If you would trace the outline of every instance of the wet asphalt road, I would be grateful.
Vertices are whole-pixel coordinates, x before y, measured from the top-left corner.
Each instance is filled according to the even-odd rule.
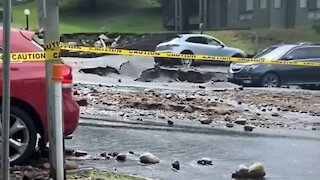
[[[318,180],[320,177],[320,150],[320,137],[318,138],[319,131],[290,131],[289,133],[295,136],[316,137],[311,139],[305,138],[287,138],[281,135],[281,131],[274,130],[280,136],[255,136],[255,132],[250,136],[245,136],[233,134],[222,135],[197,133],[191,133],[129,129],[103,128],[84,126],[80,126],[76,132],[74,139],[66,142],[67,147],[88,151],[92,155],[98,154],[104,151],[111,152],[117,151],[123,153],[127,153],[133,150],[137,155],[146,152],[151,152],[160,158],[160,164],[149,166],[143,166],[138,164],[138,157],[133,155],[128,154],[128,160],[123,163],[112,160],[89,160],[81,161],[80,164],[84,166],[95,167],[100,167],[112,170],[116,169],[120,172],[131,173],[152,178],[161,179],[189,180],[199,179],[203,180],[222,179],[231,179],[231,173],[236,169],[239,164],[249,165],[258,161],[264,164],[267,174],[266,179],[275,180],[300,180],[304,179],[313,180]],[[197,165],[196,160],[207,156],[213,160],[213,166],[203,166]],[[171,170],[171,162],[174,160],[179,160],[181,164],[181,169],[178,173]]]

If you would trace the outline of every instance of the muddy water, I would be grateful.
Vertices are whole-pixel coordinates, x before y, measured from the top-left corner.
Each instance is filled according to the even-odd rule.
[[[190,133],[157,131],[139,130],[84,127],[80,126],[73,140],[67,142],[67,147],[71,147],[88,151],[93,155],[105,151],[110,152],[117,151],[125,153],[131,151],[140,154],[147,151],[153,153],[161,159],[160,164],[149,166],[142,166],[137,164],[138,156],[128,155],[128,159],[125,163],[120,163],[113,160],[100,160],[98,161],[88,160],[80,162],[81,165],[90,166],[101,167],[112,170],[116,169],[121,172],[132,173],[159,179],[170,179],[192,180],[199,179],[203,180],[220,179],[230,179],[231,173],[240,164],[244,164],[248,165],[254,162],[258,161],[262,162],[265,166],[267,174],[267,179],[278,180],[299,180],[303,179],[314,180],[318,180],[320,176],[320,150],[320,140],[300,139],[274,137],[272,138],[267,136],[261,137],[251,136],[253,137],[234,135],[211,135]],[[195,161],[203,157],[210,157],[213,161],[213,166],[198,166]],[[171,170],[171,162],[175,159],[179,160],[181,164],[181,169],[178,173]],[[304,135],[308,135],[311,131],[306,131]]]

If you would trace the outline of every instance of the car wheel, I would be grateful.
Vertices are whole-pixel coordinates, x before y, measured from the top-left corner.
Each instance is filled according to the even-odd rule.
[[[194,62],[194,60],[192,59],[181,59],[181,63],[183,67],[190,68],[190,67]],[[184,51],[180,54],[188,54],[192,55],[193,53],[193,52],[186,50],[188,51]]]
[[[269,88],[276,87],[280,87],[281,83],[280,84],[280,79],[276,74],[272,73],[268,73],[264,75],[261,81],[261,86],[264,87],[271,87]]]
[[[25,112],[19,108],[15,107],[11,107],[10,112],[10,128],[9,132],[10,138],[9,143],[10,151],[10,162],[15,165],[18,165],[26,163],[29,159],[31,155],[35,152],[35,148],[37,139],[37,132],[34,124],[31,117]]]

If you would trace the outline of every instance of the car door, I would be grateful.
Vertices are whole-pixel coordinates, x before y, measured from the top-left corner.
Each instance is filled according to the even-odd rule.
[[[305,81],[306,77],[305,79],[306,74],[307,76],[306,67],[302,66],[284,65],[275,65],[274,67],[276,72],[279,74],[282,82],[283,83],[297,84]],[[300,48],[296,48],[290,51],[285,55],[281,58],[281,60],[290,61],[299,61],[308,59],[306,47],[298,47]]]
[[[218,56],[225,56],[229,55],[229,54],[228,50],[224,49],[224,45],[220,43],[220,42],[213,38],[207,37],[206,40],[207,38],[209,49],[209,53],[205,55]]]
[[[186,40],[187,44],[186,50],[190,50],[191,51],[195,54],[204,55],[211,55],[211,51],[218,49],[218,47],[214,47],[214,46],[208,44],[208,39],[204,37],[200,36],[194,36],[196,37],[191,37]]]
[[[304,67],[303,68],[303,74],[305,75],[303,78],[303,83],[307,83],[316,84],[320,83],[320,67],[310,66],[306,66]],[[310,62],[320,62],[320,47],[318,46],[308,46],[310,47],[306,47],[307,56],[307,60],[306,58],[305,61]]]

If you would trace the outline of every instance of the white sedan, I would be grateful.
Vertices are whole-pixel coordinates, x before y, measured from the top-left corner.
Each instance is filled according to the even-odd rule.
[[[194,54],[201,55],[218,56],[241,57],[245,57],[248,55],[243,51],[236,48],[228,47],[221,41],[211,36],[203,34],[182,34],[177,36],[171,40],[167,42],[162,43],[156,46],[156,52],[167,52],[177,54]],[[179,63],[188,67],[192,65],[196,64],[195,61],[186,59],[180,60],[174,59],[166,60],[159,58],[155,58],[156,63],[161,65],[167,63],[171,64],[175,64]],[[201,61],[196,61],[197,63]]]

